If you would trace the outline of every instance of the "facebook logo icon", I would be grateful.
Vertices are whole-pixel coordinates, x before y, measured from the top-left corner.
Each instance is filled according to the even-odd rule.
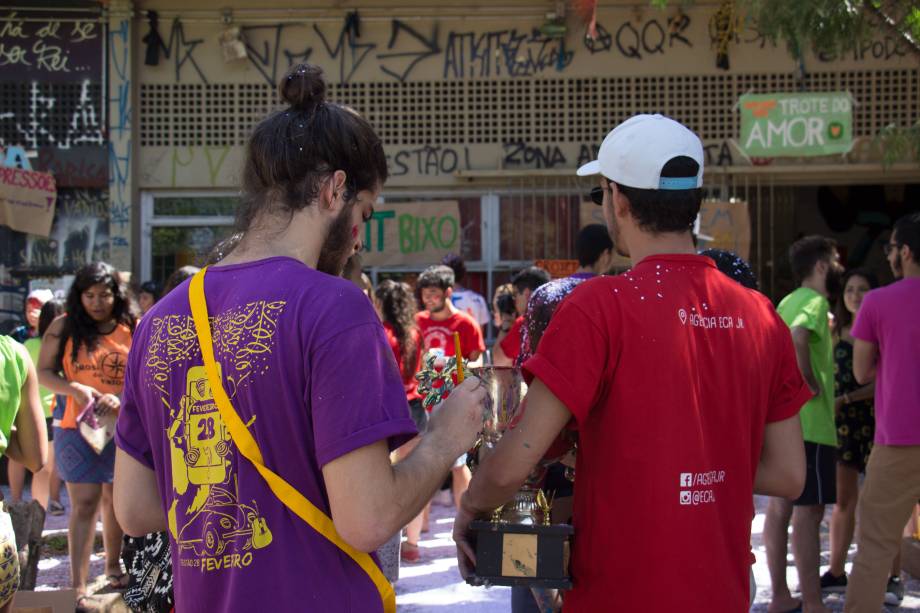
[[[680,487],[691,487],[693,483],[693,473],[680,473]]]

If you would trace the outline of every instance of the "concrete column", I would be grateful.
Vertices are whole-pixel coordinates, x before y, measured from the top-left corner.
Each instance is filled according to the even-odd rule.
[[[108,78],[109,161],[110,263],[120,270],[132,271],[132,250],[131,246],[132,224],[133,173],[132,164],[133,113],[132,98],[131,28],[132,0],[110,0],[108,7],[108,43],[107,48]]]

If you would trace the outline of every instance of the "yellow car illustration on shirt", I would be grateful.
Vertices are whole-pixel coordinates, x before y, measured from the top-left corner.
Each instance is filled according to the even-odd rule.
[[[186,393],[183,399],[184,405],[184,456],[189,482],[198,485],[213,485],[225,483],[227,479],[227,456],[229,452],[230,436],[217,408],[204,366],[195,366],[188,370],[186,378]],[[216,365],[220,374],[220,364]]]
[[[232,542],[237,552],[263,548],[272,543],[272,535],[264,518],[260,516],[257,503],[253,500],[251,505],[239,502],[236,494],[226,487],[211,487],[206,503],[181,530],[177,540],[180,550],[191,549],[197,556],[218,556],[223,554]]]

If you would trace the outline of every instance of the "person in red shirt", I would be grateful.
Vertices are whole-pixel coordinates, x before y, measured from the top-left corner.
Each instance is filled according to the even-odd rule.
[[[502,325],[492,350],[492,358],[494,366],[511,366],[515,364],[521,352],[522,329],[524,322],[524,317],[530,297],[535,290],[551,280],[550,273],[539,267],[533,266],[524,269],[517,273],[511,280],[516,311],[520,314],[511,325],[503,318]]]
[[[480,327],[469,315],[460,311],[453,305],[451,298],[455,282],[453,270],[449,266],[437,265],[428,268],[421,273],[416,284],[426,310],[416,315],[416,322],[423,338],[424,350],[439,349],[443,350],[445,356],[455,356],[453,333],[459,333],[462,357],[470,361],[476,361],[486,349]],[[467,488],[471,478],[470,470],[466,465],[466,454],[462,454],[456,461],[452,469],[452,489],[455,505],[459,508],[460,497]]]
[[[477,360],[485,350],[485,346],[480,327],[469,315],[457,309],[452,303],[451,298],[454,286],[454,273],[449,267],[442,265],[428,267],[419,277],[416,284],[421,296],[421,300],[426,309],[415,317],[423,338],[425,351],[433,349],[443,349],[445,357],[455,355],[453,336],[455,332],[460,334],[461,350],[464,358],[471,361]]]
[[[811,395],[798,370],[790,334],[768,299],[723,275],[709,258],[695,255],[691,229],[702,199],[703,149],[698,137],[681,124],[659,115],[640,115],[623,122],[604,139],[597,160],[579,169],[581,175],[598,174],[605,219],[619,253],[630,258],[634,266],[628,273],[583,281],[558,307],[532,358],[523,365],[530,382],[523,418],[484,460],[461,502],[454,529],[461,573],[470,573],[475,554],[466,534],[470,521],[507,502],[573,416],[580,432],[573,517],[572,590],[565,594],[565,611],[738,612],[749,609],[750,531],[754,493],[796,498],[803,489],[805,464],[798,410]],[[661,590],[661,568],[668,570],[668,589]]]
[[[419,432],[423,433],[427,426],[428,416],[421,402],[422,397],[418,392],[418,382],[415,376],[421,367],[422,349],[423,341],[415,320],[416,310],[414,297],[411,288],[405,283],[384,279],[375,290],[376,305],[382,321],[385,334],[399,368],[412,418]],[[423,510],[406,525],[406,541],[399,550],[402,561],[412,563],[421,560],[418,544],[420,538],[424,516]],[[416,437],[397,449],[397,460],[400,461],[409,455],[420,441],[420,437]]]

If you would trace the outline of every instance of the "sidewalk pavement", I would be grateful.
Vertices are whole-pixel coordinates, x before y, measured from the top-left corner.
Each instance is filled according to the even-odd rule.
[[[510,589],[502,587],[485,588],[468,586],[459,576],[454,545],[451,539],[454,512],[449,492],[442,492],[432,505],[429,533],[423,535],[420,545],[421,559],[419,563],[402,565],[396,587],[399,613],[506,613],[510,611]],[[44,535],[46,546],[39,564],[38,591],[68,587],[69,582],[69,561],[65,548],[60,548],[61,536],[66,539],[67,515],[58,517],[47,516]],[[756,557],[754,571],[757,584],[757,593],[752,612],[765,613],[770,599],[770,586],[762,535],[767,498],[755,497],[755,503],[757,514],[752,524],[752,547]],[[905,577],[906,596],[900,608],[887,608],[891,612],[920,612],[920,578]],[[101,550],[98,546],[91,559],[90,576],[96,578],[94,586],[102,587],[104,583],[103,573],[104,567]],[[822,573],[827,567],[829,554],[827,522],[831,516],[828,508],[822,528]],[[843,595],[831,595],[824,600],[831,611],[843,611]],[[798,580],[790,552],[787,568],[787,577],[790,586],[795,590]],[[108,610],[119,611],[126,610],[113,603]],[[55,540],[57,545],[52,551],[47,545]],[[850,550],[850,561],[855,551],[854,544]],[[65,492],[63,499],[65,506],[69,507]],[[4,494],[8,496],[8,490],[3,488]]]

